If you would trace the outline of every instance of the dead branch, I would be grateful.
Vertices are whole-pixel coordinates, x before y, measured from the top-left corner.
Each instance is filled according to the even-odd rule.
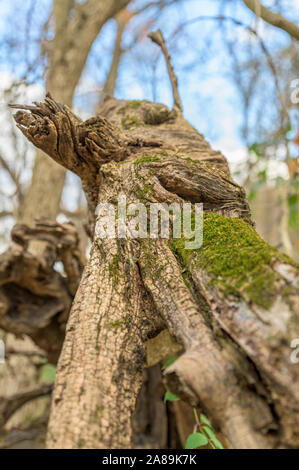
[[[53,385],[43,385],[37,388],[24,392],[18,393],[7,398],[2,397],[0,407],[0,428],[2,428],[13,414],[20,408],[25,404],[31,401],[41,397],[50,395],[52,393]]]
[[[290,21],[285,18],[282,14],[273,12],[268,8],[262,5],[259,0],[243,0],[244,4],[256,15],[261,18],[266,22],[273,26],[283,30],[289,34],[292,37],[297,40],[299,40],[299,27],[295,23]]]
[[[57,163],[74,172],[84,180],[89,180],[96,177],[100,165],[113,159],[117,161],[124,159],[127,155],[125,144],[119,133],[107,120],[99,116],[88,120],[83,123],[65,106],[58,103],[48,93],[44,103],[37,103],[33,106],[10,105],[9,107],[30,111],[30,114],[19,110],[14,117],[20,130],[32,143],[53,158]]]
[[[64,327],[68,316],[73,297],[77,289],[84,264],[84,260],[78,248],[79,240],[74,226],[70,224],[57,224],[45,219],[37,222],[34,226],[16,225],[13,229],[11,234],[13,242],[6,252],[0,256],[0,290],[1,306],[0,325],[4,330],[19,335],[28,334],[49,356],[50,361],[56,361],[62,344]],[[55,271],[55,264],[58,260],[63,263],[65,276]]]
[[[177,111],[182,112],[182,105],[178,90],[178,82],[171,63],[171,59],[161,30],[160,29],[155,32],[150,33],[148,36],[153,42],[160,46],[164,56],[167,66],[168,72],[172,87],[174,102],[174,109]]]

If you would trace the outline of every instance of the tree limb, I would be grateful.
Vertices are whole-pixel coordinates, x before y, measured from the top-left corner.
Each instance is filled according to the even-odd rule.
[[[44,396],[50,395],[52,391],[53,387],[52,385],[43,385],[38,388],[27,391],[22,393],[18,393],[7,398],[2,398],[0,406],[0,428],[2,428],[13,414],[20,408],[25,404],[37,398]]]
[[[298,41],[299,39],[299,26],[292,22],[286,19],[282,14],[273,12],[268,8],[262,5],[259,0],[243,0],[244,4],[257,16],[262,18],[266,22],[273,26],[283,30],[289,34],[290,36]]]
[[[182,105],[178,90],[178,85],[177,78],[174,71],[171,63],[171,59],[162,33],[160,29],[155,32],[150,33],[148,36],[153,42],[160,46],[166,62],[169,76],[171,82],[173,94],[174,102],[174,109],[182,113]]]

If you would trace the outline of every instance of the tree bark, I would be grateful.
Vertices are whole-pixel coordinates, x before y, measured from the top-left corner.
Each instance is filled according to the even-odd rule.
[[[203,245],[200,249],[186,250],[183,239],[100,239],[95,236],[90,260],[85,269],[69,318],[63,350],[59,360],[48,433],[48,446],[52,448],[101,447],[131,447],[131,421],[141,380],[146,341],[166,327],[171,335],[183,348],[183,355],[165,371],[165,380],[170,390],[194,406],[200,406],[225,438],[230,448],[262,448],[295,447],[299,445],[298,424],[299,419],[298,368],[290,360],[290,341],[299,337],[298,316],[298,268],[292,260],[266,243],[254,230],[244,190],[231,179],[226,161],[221,153],[213,151],[203,137],[176,111],[155,103],[109,99],[104,102],[99,116],[82,123],[66,108],[48,96],[44,102],[17,112],[15,116],[18,126],[28,139],[51,156],[54,160],[80,176],[89,201],[90,231],[96,226],[95,209],[99,202],[116,204],[119,193],[126,195],[127,202],[162,203],[202,202],[204,207]]]

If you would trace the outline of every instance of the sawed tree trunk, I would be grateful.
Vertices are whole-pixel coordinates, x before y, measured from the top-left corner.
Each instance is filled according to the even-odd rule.
[[[269,245],[255,232],[244,192],[231,178],[226,160],[221,153],[212,150],[207,142],[182,116],[178,109],[170,111],[163,105],[155,103],[109,99],[104,102],[99,116],[82,122],[48,95],[44,103],[23,107],[14,115],[18,126],[28,139],[57,162],[80,176],[88,199],[91,231],[95,225],[95,208],[100,201],[117,205],[118,194],[125,194],[128,202],[166,202],[202,202],[204,209],[203,244],[200,249],[186,250],[182,239],[100,239],[95,236],[89,262],[85,268],[71,311],[62,352],[59,360],[48,433],[48,448],[125,448],[131,446],[131,422],[145,361],[147,340],[156,336],[165,328],[183,348],[183,354],[164,372],[165,382],[170,390],[194,406],[200,406],[233,448],[260,448],[295,447],[299,445],[299,411],[298,366],[290,361],[290,342],[299,336],[298,307],[298,270],[292,260]]]

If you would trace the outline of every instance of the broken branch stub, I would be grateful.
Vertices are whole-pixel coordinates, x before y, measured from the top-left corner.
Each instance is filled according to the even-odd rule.
[[[90,180],[95,177],[101,165],[113,159],[119,161],[125,158],[127,154],[125,142],[118,131],[104,118],[100,116],[87,120],[84,123],[71,112],[68,107],[56,102],[48,92],[44,103],[34,102],[35,106],[10,105],[10,107],[20,109],[14,116],[17,126],[28,139],[37,147],[45,152],[59,164],[72,171],[85,180]]]

